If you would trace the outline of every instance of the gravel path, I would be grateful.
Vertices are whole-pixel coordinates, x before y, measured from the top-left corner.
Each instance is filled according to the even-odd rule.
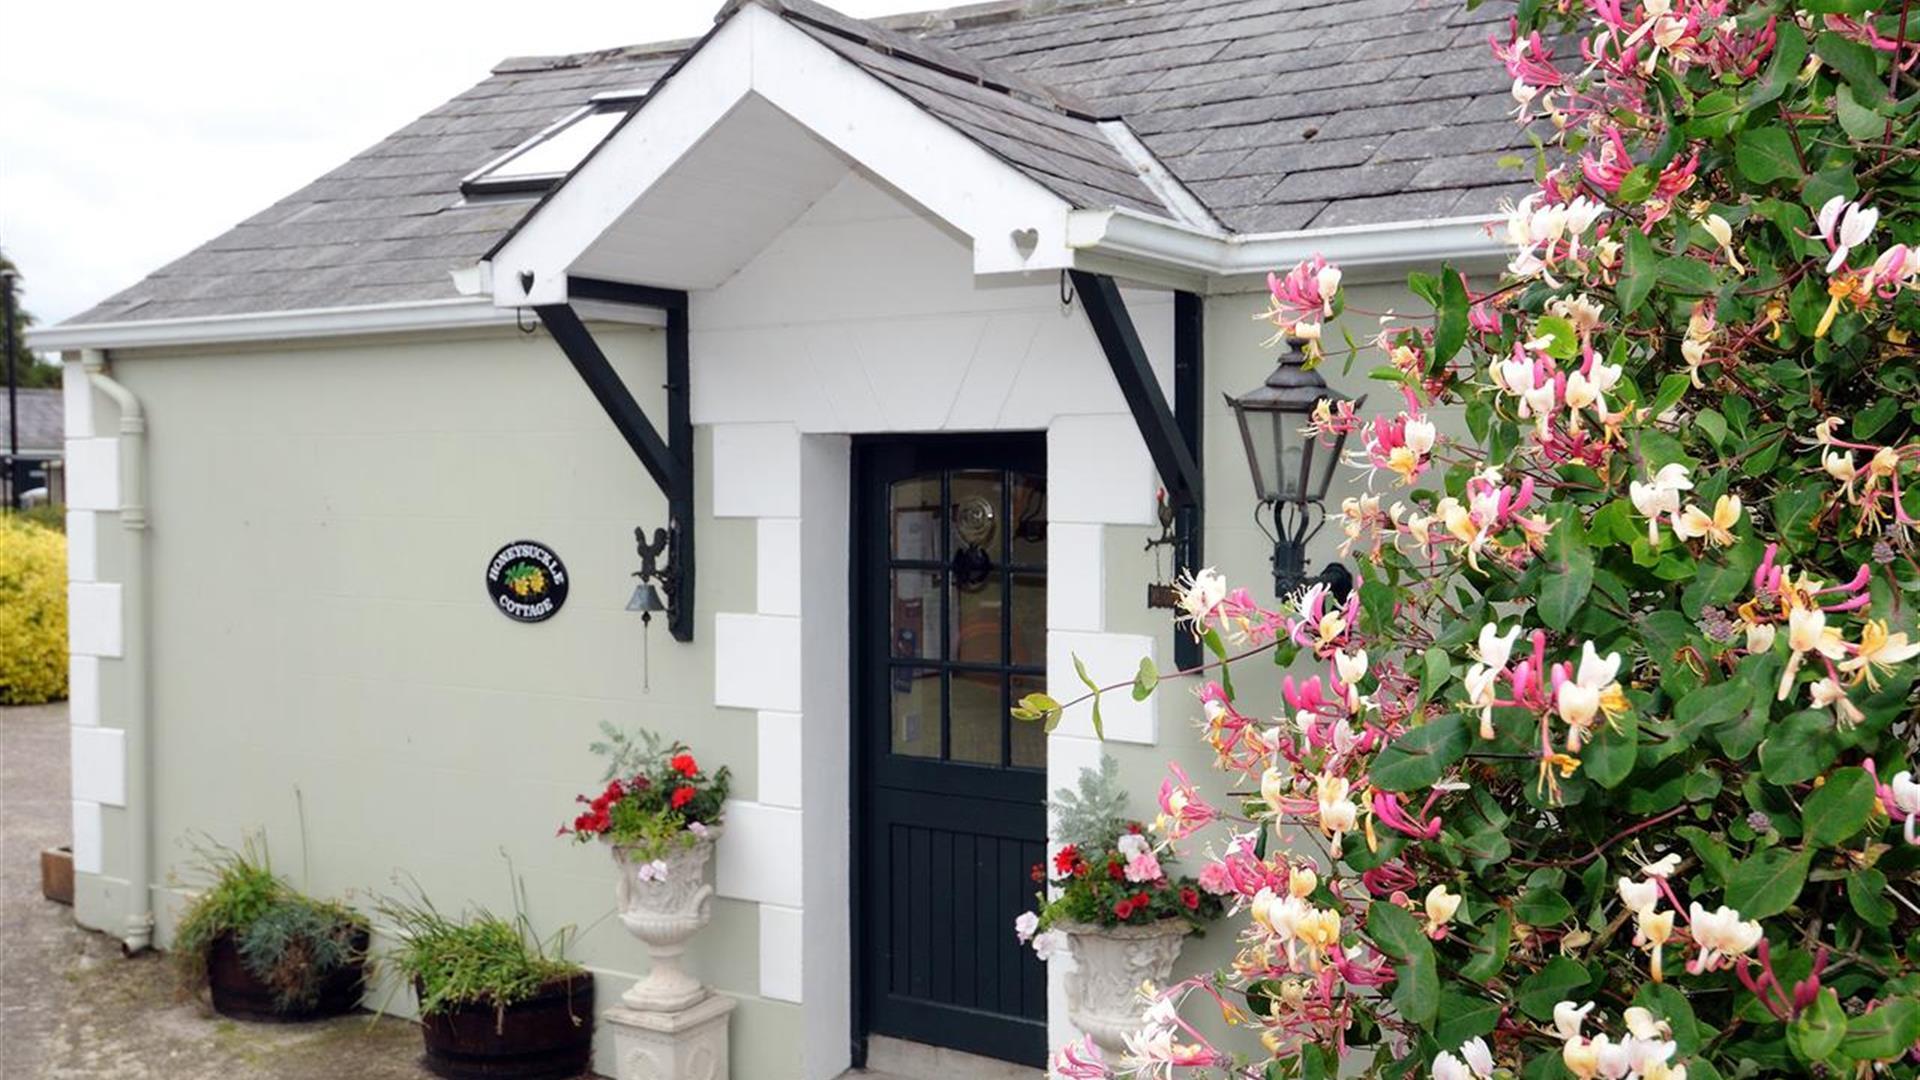
[[[56,706],[0,708],[0,1078],[10,1080],[95,1080],[99,1078],[220,1078],[224,1080],[418,1080],[429,1075],[416,1065],[420,1049],[418,1030],[408,1022],[362,1014],[314,1024],[282,1025],[243,1024],[215,1016],[203,1001],[180,998],[165,958],[152,953],[128,960],[113,939],[77,928],[68,908],[40,896],[39,851],[68,842],[70,828],[66,707]]]

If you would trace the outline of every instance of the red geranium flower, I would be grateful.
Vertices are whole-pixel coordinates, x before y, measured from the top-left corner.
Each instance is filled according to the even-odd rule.
[[[1180,892],[1181,903],[1190,910],[1197,910],[1200,900],[1199,892],[1191,886],[1183,886]]]
[[[1110,859],[1107,864],[1107,872],[1109,877],[1114,880],[1120,880],[1124,875],[1124,866],[1118,859]]]
[[[1030,879],[1036,883],[1045,881],[1045,875],[1044,864],[1040,863],[1035,863],[1030,870]]]
[[[1078,856],[1077,851],[1073,845],[1066,845],[1058,851],[1054,857],[1055,875],[1067,875],[1074,866]]]
[[[1085,859],[1076,859],[1072,869],[1072,872],[1075,877],[1084,877],[1090,872],[1090,866]]]
[[[698,769],[695,759],[691,754],[682,753],[673,757],[669,763],[670,768],[685,777],[691,778],[697,773]]]
[[[690,787],[682,787],[674,790],[670,797],[670,804],[673,809],[681,809],[697,795],[696,790]]]

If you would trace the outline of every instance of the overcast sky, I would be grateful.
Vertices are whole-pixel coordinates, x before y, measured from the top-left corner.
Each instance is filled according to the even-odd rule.
[[[708,28],[721,0],[490,0],[335,0],[319,5],[277,5],[231,0],[45,0],[8,4],[0,28],[8,47],[0,58],[0,244],[23,273],[23,306],[45,325],[77,313],[258,211],[483,78],[492,64],[505,56],[568,52],[695,36]],[[942,7],[938,0],[830,0],[840,11],[863,16]]]

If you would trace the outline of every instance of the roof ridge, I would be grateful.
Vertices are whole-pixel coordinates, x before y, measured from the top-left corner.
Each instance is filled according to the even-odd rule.
[[[979,0],[973,3],[860,19],[850,16],[840,16],[887,31],[913,35],[960,29],[970,29],[1074,12],[1134,6],[1140,0]],[[516,56],[504,58],[489,70],[496,75],[558,70],[637,60],[670,58],[691,48],[699,38],[683,38],[569,53]],[[741,0],[730,0],[716,15],[716,21],[738,6]]]

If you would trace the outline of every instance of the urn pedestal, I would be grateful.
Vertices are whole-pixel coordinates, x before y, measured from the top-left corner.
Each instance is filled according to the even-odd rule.
[[[642,860],[629,849],[614,847],[613,853],[620,875],[616,889],[619,917],[626,929],[647,945],[651,962],[648,974],[623,995],[620,1004],[601,1015],[613,1035],[618,1080],[727,1080],[729,1023],[736,1001],[710,991],[680,965],[687,942],[710,921],[713,887],[705,881],[720,828],[712,827],[692,845],[678,848],[656,860]]]
[[[1167,919],[1150,925],[1105,927],[1082,924],[1065,924],[1058,927],[1068,935],[1076,968],[1066,976],[1069,1020],[1097,1043],[1111,1062],[1125,1051],[1125,1036],[1139,1029],[1147,1005],[1137,994],[1143,981],[1166,986],[1186,936],[1191,932],[1191,925],[1182,919]]]

